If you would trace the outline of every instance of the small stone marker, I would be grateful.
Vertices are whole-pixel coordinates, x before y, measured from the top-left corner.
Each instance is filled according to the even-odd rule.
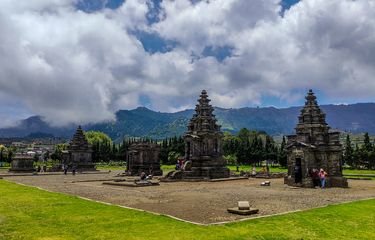
[[[269,181],[265,181],[260,184],[262,186],[270,186],[271,182]]]
[[[248,210],[250,209],[250,205],[248,201],[239,201],[238,204],[238,209],[241,210]]]
[[[248,201],[238,201],[238,206],[239,207],[229,208],[226,210],[230,213],[242,215],[249,215],[258,213],[259,209],[251,208],[250,209],[250,205]]]

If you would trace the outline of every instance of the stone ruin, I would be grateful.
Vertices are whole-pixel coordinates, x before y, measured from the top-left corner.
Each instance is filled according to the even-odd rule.
[[[188,178],[208,179],[227,178],[230,176],[230,171],[226,166],[226,162],[222,155],[221,144],[223,135],[218,124],[214,114],[213,115],[214,108],[209,104],[211,100],[208,97],[207,93],[204,89],[201,94],[195,109],[196,112],[193,116],[188,125],[188,129],[184,136],[185,146],[185,158],[184,156],[185,163],[191,162],[189,169],[184,169],[181,171],[177,171],[170,173],[169,178],[181,179]]]
[[[314,187],[312,176],[312,170],[322,168],[329,174],[326,178],[326,187],[348,187],[347,179],[342,176],[342,146],[339,140],[339,132],[330,131],[330,128],[325,120],[325,115],[320,108],[316,100],[316,97],[310,89],[305,99],[306,99],[305,105],[301,111],[296,128],[296,135],[287,136],[287,153],[288,175],[285,179],[285,183],[292,186]]]
[[[35,170],[33,165],[34,161],[34,157],[30,155],[24,154],[15,154],[15,155],[13,158],[12,156],[11,167],[9,170],[11,172],[17,172],[21,173],[32,172]]]
[[[92,151],[91,147],[88,142],[80,125],[76,131],[68,146],[67,151],[63,151],[63,163],[79,171],[95,171],[96,169],[95,165],[92,161]]]
[[[160,167],[160,160],[159,156],[160,152],[160,146],[156,144],[152,143],[141,142],[139,143],[133,143],[129,148],[127,152],[126,159],[126,172],[130,175],[135,176],[139,176],[143,172],[149,175],[159,176],[164,175]]]

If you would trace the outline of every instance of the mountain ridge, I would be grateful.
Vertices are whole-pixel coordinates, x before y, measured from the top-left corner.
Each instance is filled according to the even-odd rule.
[[[193,108],[173,113],[157,112],[144,107],[139,107],[132,110],[120,110],[116,112],[116,120],[112,121],[85,125],[82,127],[86,130],[93,130],[102,131],[109,135],[112,139],[117,140],[121,139],[126,136],[137,137],[149,137],[158,139],[181,135],[186,131],[186,126],[194,112]],[[223,131],[236,132],[245,127],[249,129],[264,131],[272,135],[279,135],[292,134],[297,121],[301,106],[284,108],[266,107],[256,107],[230,108],[230,109],[215,107],[214,113]],[[355,103],[357,104],[339,105],[328,104],[320,106],[326,114],[327,123],[334,129],[356,133],[366,132],[375,133],[375,103]],[[0,129],[0,137],[24,137],[34,133],[52,134],[57,137],[63,137],[70,138],[76,129],[76,125],[71,125],[64,127],[54,127],[43,121],[41,117],[37,116],[33,116],[23,120],[16,127],[4,128]]]

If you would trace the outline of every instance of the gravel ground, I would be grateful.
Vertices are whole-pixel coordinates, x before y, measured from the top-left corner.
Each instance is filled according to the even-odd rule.
[[[215,223],[225,221],[232,221],[249,217],[227,213],[226,208],[237,206],[237,201],[249,201],[251,206],[259,209],[259,213],[252,216],[260,216],[318,207],[330,204],[368,198],[375,198],[375,181],[357,180],[349,180],[349,188],[312,189],[292,188],[284,185],[282,179],[271,179],[271,187],[260,187],[261,179],[255,179],[220,182],[181,182],[167,183],[161,182],[160,186],[142,187],[135,188],[131,187],[103,185],[102,181],[84,182],[76,182],[87,180],[102,180],[114,178],[115,172],[105,174],[98,174],[56,175],[18,176],[4,177],[4,179],[53,191],[76,195],[96,200],[173,216],[185,220],[201,223]]]

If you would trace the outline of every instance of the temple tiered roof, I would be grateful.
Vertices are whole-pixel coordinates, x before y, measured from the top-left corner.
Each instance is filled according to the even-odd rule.
[[[71,141],[70,142],[68,149],[72,151],[86,151],[90,150],[90,147],[82,129],[81,126],[79,126],[76,131]]]
[[[188,128],[188,133],[205,132],[219,132],[220,130],[220,125],[217,124],[217,121],[214,114],[213,115],[214,108],[209,104],[211,100],[208,97],[206,90],[202,90],[201,94],[195,109],[196,112],[193,116],[189,123]]]
[[[330,128],[326,122],[325,118],[326,116],[320,108],[318,104],[315,96],[312,90],[310,90],[305,98],[306,100],[305,105],[302,109],[299,117],[298,118],[298,123],[296,127],[296,136],[310,136],[308,137],[303,137],[297,140],[303,141],[302,142],[315,144],[315,140],[319,139],[319,142],[324,141],[329,139],[325,137],[328,133]]]

